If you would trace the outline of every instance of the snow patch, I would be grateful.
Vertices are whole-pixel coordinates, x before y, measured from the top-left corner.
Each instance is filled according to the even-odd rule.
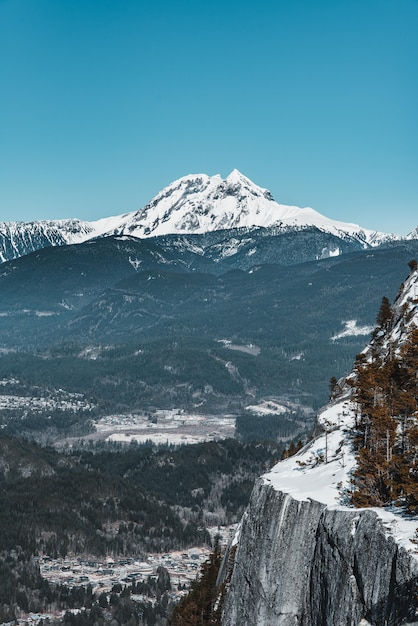
[[[57,313],[49,311],[34,311],[35,316],[38,317],[50,317],[56,315],[57,315]]]
[[[336,250],[330,250],[329,253],[329,257],[336,257],[340,255],[341,254],[341,250],[338,248],[334,249]]]
[[[331,341],[336,341],[341,338],[355,336],[370,335],[373,330],[373,326],[357,326],[357,320],[348,320],[341,323],[345,326],[343,331],[331,337]]]
[[[285,406],[277,403],[273,401],[263,401],[257,405],[250,405],[244,408],[245,410],[256,415],[280,415],[289,412],[289,409]]]
[[[129,257],[129,262],[135,270],[136,271],[138,271],[140,268],[142,261],[135,258],[133,258]]]
[[[239,344],[234,344],[231,340],[221,339],[216,342],[223,344],[225,348],[230,350],[242,352],[253,356],[257,356],[261,353],[261,348],[256,345],[251,343],[243,345]]]

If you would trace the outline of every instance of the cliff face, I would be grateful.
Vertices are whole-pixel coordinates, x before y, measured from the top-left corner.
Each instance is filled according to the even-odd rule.
[[[395,517],[388,514],[384,520],[374,511],[330,507],[312,500],[297,500],[290,495],[275,489],[263,478],[256,483],[247,512],[244,517],[233,571],[224,606],[222,626],[344,626],[355,626],[369,623],[377,626],[418,623],[418,618],[414,623],[416,586],[418,579],[418,561],[389,535],[385,527],[395,523]]]
[[[418,517],[398,508],[396,515],[385,508],[349,508],[342,505],[352,502],[358,488],[353,476],[359,468],[354,439],[364,417],[364,409],[355,390],[359,372],[355,368],[347,379],[339,381],[334,399],[318,414],[315,438],[294,456],[279,463],[256,483],[247,512],[243,519],[232,573],[227,580],[222,626],[397,626],[403,624],[418,624],[417,598],[418,580],[418,547],[416,542]],[[393,412],[393,450],[414,451],[408,473],[410,483],[417,475],[418,435],[407,440],[405,432],[415,434],[418,423],[418,386],[414,369],[418,360],[416,332],[418,325],[418,271],[416,262],[409,262],[412,272],[401,289],[392,309],[388,310],[362,354],[361,363],[377,363],[380,374],[386,361],[393,363],[398,356],[396,373],[403,371],[400,360],[406,358],[405,345],[411,351],[410,366],[405,375],[400,392],[412,388],[410,404],[397,409],[395,404],[380,406]],[[374,379],[374,407],[386,398],[381,375],[381,389]],[[376,440],[385,445],[388,475],[391,461],[388,420],[386,424],[386,439]],[[406,499],[404,487],[395,503],[402,505]],[[377,444],[369,453],[376,464]],[[366,483],[373,475],[370,462]],[[402,429],[402,420],[410,425]]]
[[[224,626],[251,625],[293,625],[298,623],[297,619],[302,613],[307,600],[306,591],[309,586],[310,565],[313,561],[315,548],[315,538],[320,517],[325,505],[315,502],[298,502],[288,495],[277,491],[260,479],[254,488],[250,503],[242,522],[240,541],[236,553],[233,572],[224,607],[224,617],[222,622]]]
[[[402,624],[406,619],[413,620],[415,615],[416,597],[416,586],[418,579],[418,562],[390,536],[387,536],[382,519],[372,510],[331,510],[326,508],[320,518],[316,535],[316,542],[310,577],[308,608],[306,618],[302,623],[307,625],[322,624],[358,624],[362,618],[366,618],[371,624]]]

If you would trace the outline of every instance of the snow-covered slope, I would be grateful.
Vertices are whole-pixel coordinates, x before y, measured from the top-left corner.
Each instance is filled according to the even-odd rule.
[[[155,237],[171,234],[200,234],[223,230],[242,229],[274,228],[276,233],[280,231],[286,232],[314,227],[323,232],[329,233],[343,240],[351,240],[365,248],[394,240],[400,240],[398,236],[364,229],[357,225],[329,219],[311,208],[301,208],[277,203],[269,191],[258,186],[237,170],[233,170],[225,180],[220,175],[210,176],[203,174],[185,176],[175,181],[160,192],[143,208],[137,211],[89,222],[74,220],[4,223],[0,223],[0,261],[9,260],[45,246],[80,243],[92,238],[113,235],[130,236],[138,238]]]
[[[0,262],[2,262],[22,256],[39,249],[50,246],[60,246],[75,243],[80,243],[96,236],[96,229],[89,223],[74,219],[72,220],[40,221],[30,222],[0,222]]]
[[[407,235],[406,239],[414,240],[412,239],[418,239],[418,225],[412,232]]]
[[[331,506],[344,504],[351,487],[350,479],[355,463],[350,436],[355,424],[355,419],[358,407],[353,395],[353,388],[342,380],[339,384],[342,390],[338,397],[321,410],[316,419],[320,435],[313,440],[296,455],[277,464],[263,479],[278,490],[285,491],[298,499],[313,499]],[[379,331],[363,351],[366,359],[371,358],[372,351],[378,350],[383,358],[398,353],[408,336],[409,332],[414,326],[418,327],[418,272],[416,268],[407,278],[392,307],[394,319],[388,332]],[[405,526],[412,538],[418,525],[418,519],[414,519]],[[407,541],[408,549],[418,552],[416,545]],[[403,519],[395,523],[399,525],[406,525]],[[352,373],[348,378],[352,378],[356,375]]]

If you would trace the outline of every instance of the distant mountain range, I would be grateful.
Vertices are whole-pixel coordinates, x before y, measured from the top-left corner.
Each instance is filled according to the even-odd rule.
[[[7,261],[45,247],[81,243],[95,238],[115,235],[139,238],[160,237],[174,234],[189,235],[203,234],[235,230],[242,231],[267,230],[269,234],[287,234],[313,228],[325,235],[330,235],[334,238],[332,246],[325,246],[318,258],[336,255],[344,251],[377,246],[388,242],[400,240],[399,236],[364,229],[357,225],[332,220],[309,208],[282,205],[276,202],[269,191],[258,186],[235,169],[225,180],[218,175],[210,177],[204,174],[186,176],[175,181],[164,189],[144,207],[138,211],[90,222],[74,219],[68,220],[25,222],[0,222],[0,261]],[[229,244],[225,254],[233,254]],[[418,238],[416,229],[409,237]]]

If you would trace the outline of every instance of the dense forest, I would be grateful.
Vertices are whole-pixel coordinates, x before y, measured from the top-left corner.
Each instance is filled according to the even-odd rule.
[[[357,355],[354,371],[356,377],[351,380],[359,409],[354,440],[358,465],[353,477],[354,488],[353,503],[357,506],[384,506],[392,503],[404,507],[412,513],[418,513],[418,329],[411,321],[411,315],[407,305],[403,307],[401,321],[405,338],[401,342],[388,339],[394,328],[395,318],[388,298],[383,298],[377,319],[378,325],[374,332],[370,350]]]
[[[71,554],[120,555],[141,558],[150,552],[163,552],[195,545],[212,545],[206,525],[238,521],[247,504],[254,480],[278,460],[283,446],[257,443],[243,444],[236,440],[204,443],[191,446],[158,446],[150,444],[123,446],[119,444],[86,445],[63,452],[31,442],[0,434],[0,517],[1,539],[0,568],[0,623],[13,621],[22,612],[67,611],[61,621],[66,626],[143,626],[165,626],[173,608],[173,596],[169,594],[170,583],[163,571],[143,582],[114,586],[110,594],[93,593],[90,586],[51,585],[41,577],[35,554],[45,554],[58,558]],[[216,547],[216,554],[202,572],[206,577],[208,566],[213,580],[214,567],[219,568],[220,552]]]
[[[302,411],[287,411],[280,414],[263,414],[255,415],[249,412],[238,415],[235,422],[236,430],[236,437],[240,440],[247,443],[251,442],[262,441],[282,442],[294,439],[297,435],[303,439],[302,433],[309,437],[312,427],[312,423]]]
[[[243,444],[235,440],[205,443],[192,446],[116,445],[89,446],[65,453],[2,435],[0,441],[2,464],[0,468],[0,526],[2,530],[2,548],[10,550],[18,546],[25,551],[35,554],[41,551],[52,556],[64,556],[69,552],[77,553],[139,555],[151,551],[167,551],[193,545],[211,544],[205,526],[238,522],[247,504],[254,480],[280,458],[280,449],[273,444]]]
[[[321,368],[325,357],[322,347],[314,342],[305,357],[299,358],[303,350],[291,345],[290,338],[284,337],[287,347],[265,346],[257,356],[226,348],[215,340],[177,337],[172,339],[137,342],[116,346],[84,346],[80,344],[65,344],[45,351],[31,352],[23,351],[0,354],[0,395],[28,397],[25,408],[0,409],[0,425],[11,434],[26,435],[44,441],[47,434],[51,442],[58,437],[83,435],[92,430],[91,421],[104,415],[178,407],[187,410],[195,410],[197,403],[201,404],[200,412],[207,413],[241,415],[247,405],[254,402],[254,398],[278,397],[282,395],[296,403],[311,407],[311,413],[326,401],[326,384],[331,371],[348,371],[353,357],[353,340],[345,340],[338,343],[338,363],[333,359],[326,372]],[[47,407],[43,410],[29,399],[56,399],[63,390],[70,396],[77,393],[81,404],[75,411]],[[264,438],[261,431],[256,438]]]

